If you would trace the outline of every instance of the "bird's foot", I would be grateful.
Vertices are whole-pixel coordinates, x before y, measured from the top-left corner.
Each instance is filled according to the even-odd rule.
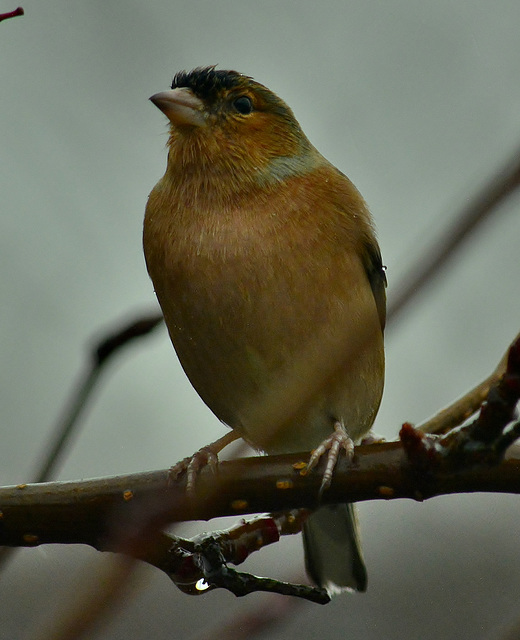
[[[319,445],[311,454],[306,470],[308,472],[317,465],[320,458],[328,451],[326,468],[323,474],[320,490],[320,495],[330,486],[335,466],[339,457],[339,453],[342,448],[345,452],[348,459],[352,460],[354,453],[354,443],[348,434],[344,426],[341,422],[337,421],[334,425],[334,432]]]
[[[214,474],[218,466],[218,454],[212,449],[211,444],[202,448],[191,456],[185,458],[174,465],[169,470],[169,478],[176,481],[182,474],[186,473],[186,490],[188,494],[193,494],[195,485],[196,478],[201,469],[208,466]]]
[[[191,456],[185,458],[171,467],[169,471],[169,478],[176,481],[182,474],[186,473],[186,491],[189,495],[194,493],[196,479],[198,474],[204,467],[208,466],[213,473],[216,473],[218,466],[218,455],[223,448],[241,436],[235,432],[231,431],[211,444],[205,446]]]

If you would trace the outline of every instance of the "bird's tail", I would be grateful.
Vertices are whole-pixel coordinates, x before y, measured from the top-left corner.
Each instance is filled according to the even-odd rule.
[[[348,589],[359,591],[365,591],[367,586],[367,574],[361,549],[358,531],[358,525],[355,509],[353,504],[325,505],[309,516],[303,527],[303,538],[305,554],[306,571],[314,582],[332,594]]]

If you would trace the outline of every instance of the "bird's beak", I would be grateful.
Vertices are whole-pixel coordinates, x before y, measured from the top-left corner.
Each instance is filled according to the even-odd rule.
[[[204,115],[204,105],[202,101],[194,95],[190,89],[186,88],[177,88],[157,93],[150,97],[151,102],[156,106],[167,116],[171,123],[175,125],[202,126],[206,123]]]

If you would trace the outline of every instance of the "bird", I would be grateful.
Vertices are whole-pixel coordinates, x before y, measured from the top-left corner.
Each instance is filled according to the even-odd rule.
[[[205,449],[206,461],[196,461],[190,471],[215,460],[220,449],[238,437],[266,455],[313,451],[306,470],[313,469],[324,454],[327,459],[321,491],[328,488],[341,449],[351,458],[356,444],[369,433],[380,405],[384,382],[384,332],[386,301],[386,276],[369,208],[352,182],[312,146],[289,106],[271,90],[245,74],[212,66],[177,72],[169,89],[155,94],[149,99],[169,119],[167,170],[150,193],[146,206],[143,235],[145,261],[176,353],[189,380],[207,406],[231,431]],[[310,580],[330,593],[366,590],[367,578],[353,504],[320,505],[303,524],[305,564]],[[323,96],[321,117],[327,117],[327,96]]]

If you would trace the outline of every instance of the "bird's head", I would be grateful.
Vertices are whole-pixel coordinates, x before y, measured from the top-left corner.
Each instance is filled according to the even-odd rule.
[[[182,71],[175,75],[171,89],[153,95],[150,99],[170,120],[169,157],[174,169],[189,165],[201,167],[226,168],[235,171],[266,173],[283,173],[285,165],[301,162],[309,153],[312,148],[289,107],[271,91],[251,78],[233,70],[217,70],[213,67],[204,67],[188,72]]]

